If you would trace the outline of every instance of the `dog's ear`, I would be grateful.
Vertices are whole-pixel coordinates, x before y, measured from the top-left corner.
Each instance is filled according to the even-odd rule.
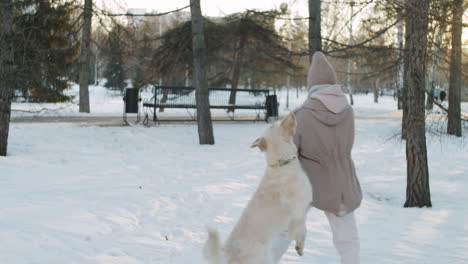
[[[267,143],[264,137],[262,137],[257,139],[252,143],[251,147],[253,147],[251,148],[258,147],[261,151],[265,151],[267,148]]]
[[[289,136],[294,136],[296,132],[296,128],[297,124],[296,119],[293,113],[291,111],[287,116],[282,119],[280,125],[282,129],[288,137]]]

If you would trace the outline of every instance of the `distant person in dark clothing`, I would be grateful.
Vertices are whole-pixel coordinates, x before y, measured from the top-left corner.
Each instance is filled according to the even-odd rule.
[[[446,92],[445,91],[441,91],[439,95],[440,101],[443,102],[446,96]]]

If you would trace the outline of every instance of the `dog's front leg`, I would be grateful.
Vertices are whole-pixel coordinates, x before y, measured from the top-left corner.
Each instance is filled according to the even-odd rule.
[[[302,257],[303,253],[305,241],[307,230],[306,231],[305,217],[301,218],[293,218],[290,222],[288,228],[288,239],[290,240],[294,240],[296,244],[295,243],[295,248],[298,254]]]

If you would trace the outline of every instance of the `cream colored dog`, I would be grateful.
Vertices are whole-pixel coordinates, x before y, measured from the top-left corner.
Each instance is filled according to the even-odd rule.
[[[302,170],[297,157],[297,149],[292,139],[296,129],[296,121],[295,116],[291,113],[285,118],[266,129],[263,136],[253,143],[251,147],[259,147],[266,155],[267,167],[263,178],[259,186],[224,245],[222,247],[218,231],[212,228],[208,229],[209,237],[204,248],[204,255],[209,264],[273,264],[272,253],[272,241],[281,231],[288,230],[288,238],[295,241],[295,248],[299,255],[303,254],[306,231],[305,221],[308,208],[312,198],[312,190],[308,179]]]

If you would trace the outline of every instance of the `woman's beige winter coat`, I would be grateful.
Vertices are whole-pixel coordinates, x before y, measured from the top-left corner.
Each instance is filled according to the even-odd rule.
[[[336,214],[341,214],[353,211],[360,205],[362,198],[361,188],[357,178],[354,164],[351,155],[354,139],[354,116],[353,111],[339,85],[336,85],[336,76],[333,69],[322,53],[315,53],[309,72],[308,83],[312,89],[317,88],[306,100],[303,105],[294,111],[297,122],[297,128],[294,140],[298,148],[298,155],[302,166],[311,181],[313,192],[313,206],[319,209]],[[313,75],[319,73],[317,77]]]

